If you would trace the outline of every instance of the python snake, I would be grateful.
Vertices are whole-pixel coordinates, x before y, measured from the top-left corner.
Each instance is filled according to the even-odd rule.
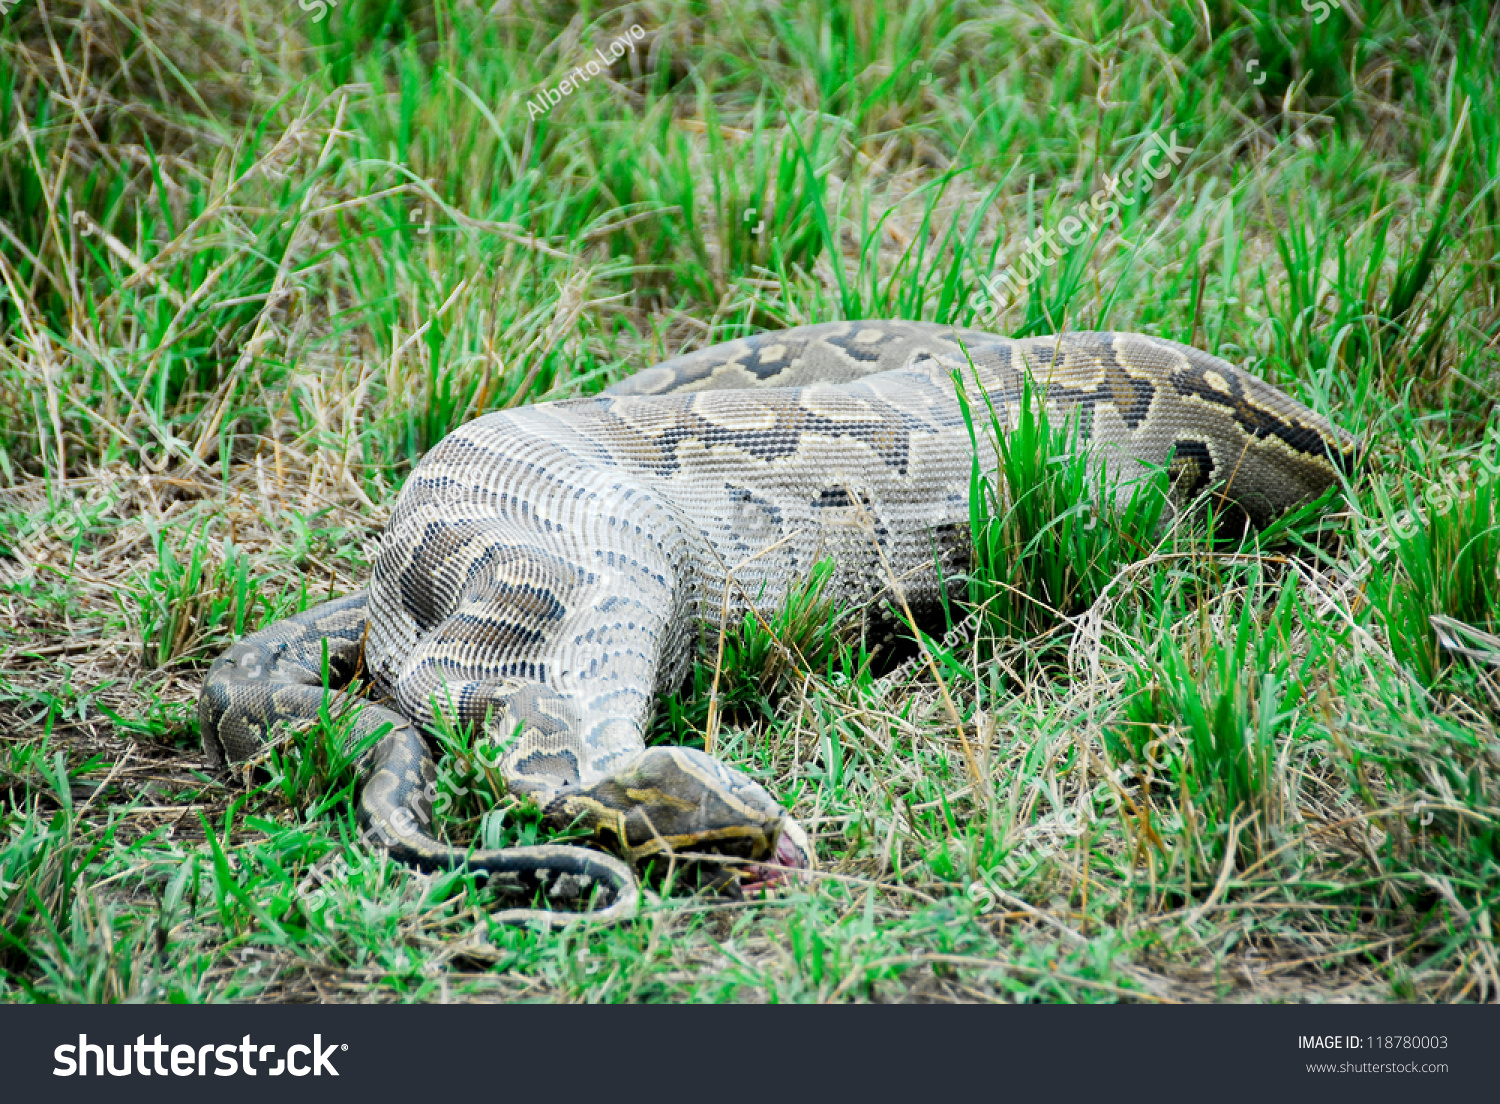
[[[397,858],[424,869],[469,868],[503,891],[585,906],[597,890],[605,904],[591,910],[516,907],[494,914],[502,922],[553,927],[576,920],[615,921],[635,911],[640,893],[629,863],[590,847],[551,845],[475,851],[441,844],[431,831],[436,767],[422,733],[446,721],[471,730],[513,792],[535,798],[549,826],[581,826],[633,864],[653,855],[705,850],[739,862],[743,878],[766,880],[812,862],[806,835],[757,781],[697,750],[643,744],[656,696],[684,680],[698,633],[723,617],[774,609],[819,560],[835,563],[826,596],[864,604],[896,587],[918,613],[940,602],[940,581],[961,578],[970,553],[969,498],[974,449],[953,380],[957,373],[979,412],[981,394],[1013,428],[1027,377],[1055,419],[1073,417],[1095,456],[1119,478],[1167,465],[1185,496],[1208,488],[1258,527],[1326,490],[1352,458],[1352,439],[1317,414],[1229,362],[1172,341],[1125,333],[1081,332],[1021,340],[909,321],[857,321],[806,326],[729,341],[640,372],[594,397],[491,412],[457,429],[432,449],[409,476],[383,534],[369,587],[244,637],[211,666],[199,703],[204,751],[213,764],[256,756],[278,725],[309,723],[327,703],[352,704],[345,686],[363,670],[372,694],[353,718],[351,740],[367,740],[358,815]]]

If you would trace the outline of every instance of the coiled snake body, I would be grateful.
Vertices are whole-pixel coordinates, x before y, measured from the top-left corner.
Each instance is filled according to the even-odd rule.
[[[420,732],[447,718],[493,748],[509,788],[535,797],[550,824],[581,824],[632,862],[656,853],[711,850],[749,863],[798,868],[811,860],[804,833],[756,781],[697,750],[643,745],[655,697],[684,678],[699,626],[775,605],[821,559],[836,563],[826,595],[865,603],[896,583],[915,611],[939,601],[939,580],[961,576],[969,551],[969,487],[974,453],[953,380],[958,372],[977,413],[988,403],[1013,426],[1027,375],[1055,418],[1076,417],[1081,431],[1116,474],[1168,464],[1189,493],[1209,487],[1258,526],[1324,491],[1350,454],[1349,438],[1313,412],[1228,362],[1174,342],[1132,334],[1082,332],[1017,341],[920,322],[870,321],[811,325],[728,342],[640,372],[598,397],[489,413],[453,432],[429,452],[405,484],[382,539],[369,590],[313,609],[239,640],[210,668],[199,705],[204,749],[212,762],[252,757],[279,723],[310,722],[363,664],[377,698],[354,717],[352,740],[383,733],[364,759],[360,814],[398,858],[427,869],[464,867],[489,873],[498,889],[586,901],[597,887],[607,902],[591,913],[515,907],[496,914],[501,921],[555,925],[581,916],[606,922],[632,913],[639,893],[629,865],[603,852],[569,845],[469,851],[441,844],[431,832],[435,762]]]

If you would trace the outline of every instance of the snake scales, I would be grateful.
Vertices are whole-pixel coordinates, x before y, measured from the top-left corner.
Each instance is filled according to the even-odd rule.
[[[586,904],[597,889],[605,904],[589,912],[514,907],[495,914],[503,922],[557,925],[580,917],[611,922],[634,911],[639,892],[628,862],[591,848],[558,845],[469,851],[441,844],[431,832],[435,766],[421,732],[447,717],[495,751],[507,786],[538,801],[549,825],[581,825],[632,863],[662,852],[716,851],[755,879],[811,862],[806,836],[758,782],[697,750],[643,745],[655,697],[685,677],[699,627],[756,607],[771,609],[822,558],[836,563],[827,595],[867,603],[896,579],[914,611],[939,602],[939,579],[961,576],[969,552],[968,499],[973,449],[954,388],[955,371],[1013,425],[1027,374],[1055,417],[1073,416],[1117,476],[1167,464],[1188,496],[1208,487],[1258,526],[1325,490],[1350,455],[1350,438],[1310,410],[1226,361],[1164,339],[1105,332],[1016,340],[918,322],[869,321],[805,326],[724,343],[645,370],[595,397],[490,413],[462,426],[434,447],[407,480],[384,532],[369,589],[275,624],[236,643],[209,670],[199,705],[204,750],[214,764],[255,756],[279,723],[307,723],[363,668],[374,698],[355,715],[351,740],[379,736],[361,762],[360,816],[397,858],[425,869],[470,867],[503,891]]]

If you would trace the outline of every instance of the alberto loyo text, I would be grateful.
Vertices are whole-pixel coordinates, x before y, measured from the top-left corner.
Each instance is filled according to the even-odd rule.
[[[595,49],[595,56],[583,65],[574,68],[557,86],[544,89],[533,98],[528,100],[529,120],[544,115],[564,97],[600,73],[628,50],[634,52],[638,41],[644,37],[644,29],[637,23],[609,44],[607,54],[599,49]]]

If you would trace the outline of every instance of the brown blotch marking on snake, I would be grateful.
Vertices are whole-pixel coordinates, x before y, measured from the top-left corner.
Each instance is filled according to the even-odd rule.
[[[1208,444],[1199,440],[1179,440],[1174,442],[1172,457],[1168,465],[1169,476],[1179,481],[1180,489],[1184,502],[1194,498],[1211,484],[1215,469],[1215,463]]]
[[[804,343],[788,342],[776,331],[754,335],[681,356],[668,366],[671,380],[652,390],[657,393],[679,390],[704,381],[726,368],[738,366],[758,380],[767,381],[782,373],[802,350]]]
[[[793,358],[789,354],[789,348],[795,348],[800,352],[800,346],[789,346],[788,342],[767,340],[756,343],[754,363],[745,365],[758,378],[764,380],[772,378],[786,369]]]
[[[847,487],[837,486],[823,489],[811,505],[815,510],[824,509],[851,508],[857,502],[867,509],[873,506],[869,494],[861,492],[852,497]]]
[[[467,527],[446,520],[427,522],[416,539],[416,546],[399,578],[401,604],[420,631],[436,624],[449,613],[461,590],[461,583],[449,569],[453,560],[474,537]]]
[[[681,420],[658,439],[664,457],[658,474],[672,475],[680,468],[679,451],[687,442],[700,441],[705,448],[730,447],[768,464],[798,454],[808,436],[859,441],[870,448],[889,467],[905,475],[909,464],[911,431],[897,411],[880,402],[868,399],[869,415],[857,420],[832,419],[807,409],[788,392],[784,401],[764,405],[776,418],[771,428],[747,430],[736,429],[706,421],[691,407],[684,408]]]
[[[476,565],[475,578],[470,584],[466,598],[493,604],[500,600],[519,618],[524,618],[532,624],[543,625],[561,621],[567,613],[566,598],[574,591],[593,582],[594,574],[546,549],[524,545],[497,548],[485,561]]]
[[[885,404],[880,404],[883,409],[878,410],[873,403],[846,388],[815,386],[801,389],[798,398],[798,406],[810,416],[836,424],[862,425],[885,421],[888,410]]]
[[[669,430],[676,420],[673,411],[658,401],[654,401],[654,396],[628,396],[608,397],[596,401],[596,405],[605,416],[614,418],[635,433],[644,436],[655,446],[660,437]]]
[[[775,543],[784,535],[785,516],[782,507],[752,488],[725,483],[724,490],[730,506],[722,523],[729,535],[737,544],[743,557]]]
[[[883,354],[882,347],[886,342],[884,335],[868,326],[857,326],[845,335],[828,335],[823,338],[824,343],[838,349],[853,361],[868,364],[878,362]]]
[[[693,396],[687,408],[691,415],[709,426],[734,433],[757,434],[775,430],[778,425],[778,414],[771,406],[751,400],[746,401],[744,396],[732,391],[706,391]]]
[[[577,785],[581,777],[580,764],[577,754],[569,747],[539,747],[515,759],[508,767],[518,775],[557,779],[564,785]]]
[[[1173,370],[1169,378],[1176,392],[1185,398],[1196,398],[1228,410],[1238,425],[1255,439],[1276,438],[1298,454],[1327,461],[1345,472],[1352,461],[1352,451],[1333,447],[1325,435],[1315,428],[1290,421],[1271,410],[1252,401],[1247,394],[1243,382],[1235,376],[1227,376],[1184,357],[1186,362]]]
[[[425,526],[423,546],[399,575],[398,584],[403,606],[422,630],[435,629],[456,641],[488,638],[504,649],[544,642],[548,626],[566,617],[568,594],[592,580],[592,575],[547,550],[526,545],[495,545],[495,535],[480,523],[442,523]],[[479,612],[464,610],[465,606],[479,606]],[[504,616],[493,612],[503,607]]]
[[[1033,377],[1046,388],[1045,393],[1048,401],[1075,401],[1082,409],[1082,416],[1091,427],[1095,406],[1102,402],[1112,406],[1130,431],[1138,429],[1148,417],[1156,391],[1151,383],[1132,374],[1127,363],[1118,356],[1110,335],[1099,335],[1101,339],[1084,347],[1079,343],[1065,339],[1058,344],[1041,338],[1029,349],[1041,366],[1032,368]],[[1054,368],[1066,373],[1090,369],[1098,373],[1098,384],[1092,388],[1068,386],[1055,381],[1050,374]]]

